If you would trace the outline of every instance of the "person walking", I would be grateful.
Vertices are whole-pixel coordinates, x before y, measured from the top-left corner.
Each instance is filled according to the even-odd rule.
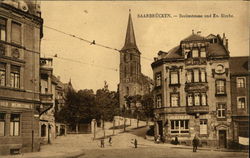
[[[199,140],[196,134],[193,139],[193,152],[197,152],[196,151],[199,144]]]
[[[112,146],[112,137],[109,137],[109,145]]]
[[[137,145],[137,138],[136,140],[135,138],[134,143],[135,148],[137,148],[138,143]]]
[[[104,148],[104,139],[101,139],[101,148]]]

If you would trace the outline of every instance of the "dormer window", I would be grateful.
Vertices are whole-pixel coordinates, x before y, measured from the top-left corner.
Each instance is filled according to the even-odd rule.
[[[193,58],[198,57],[199,57],[199,54],[198,49],[194,49],[193,51],[192,49],[192,56]]]
[[[206,55],[205,48],[201,48],[200,53],[200,57],[206,57]]]

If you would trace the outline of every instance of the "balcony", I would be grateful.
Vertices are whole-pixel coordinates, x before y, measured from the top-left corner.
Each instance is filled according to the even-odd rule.
[[[51,58],[40,58],[40,66],[41,70],[51,70],[53,69],[52,65],[53,66],[52,62],[54,60]]]
[[[209,113],[209,106],[188,106],[190,107],[186,107],[186,110],[187,114],[192,114],[190,115],[196,114],[200,113],[198,114],[204,114]]]
[[[40,114],[40,115],[47,111],[48,110],[53,106],[53,94],[47,93],[40,93],[40,100],[41,104],[38,110]]]
[[[200,82],[194,83],[195,82],[191,83],[186,83],[185,86],[185,91],[188,92],[197,91],[195,90],[203,91],[207,91],[208,89],[208,83],[204,82]]]

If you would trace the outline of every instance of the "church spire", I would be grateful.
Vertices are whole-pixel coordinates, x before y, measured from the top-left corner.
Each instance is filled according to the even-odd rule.
[[[132,20],[131,14],[131,10],[129,8],[129,17],[128,21],[127,30],[126,34],[125,43],[122,49],[123,50],[134,48],[138,50],[136,43],[134,31]]]

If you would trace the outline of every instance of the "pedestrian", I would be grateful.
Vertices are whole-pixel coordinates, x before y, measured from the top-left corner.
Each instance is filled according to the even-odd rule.
[[[104,148],[104,139],[102,137],[101,142],[101,148]]]
[[[137,148],[137,138],[136,140],[135,138],[134,143],[135,148]]]
[[[109,137],[109,145],[112,146],[112,137]]]
[[[197,152],[196,151],[199,144],[199,140],[196,134],[193,139],[193,152]]]
[[[175,136],[175,145],[178,145],[179,143],[178,138],[179,137]]]

